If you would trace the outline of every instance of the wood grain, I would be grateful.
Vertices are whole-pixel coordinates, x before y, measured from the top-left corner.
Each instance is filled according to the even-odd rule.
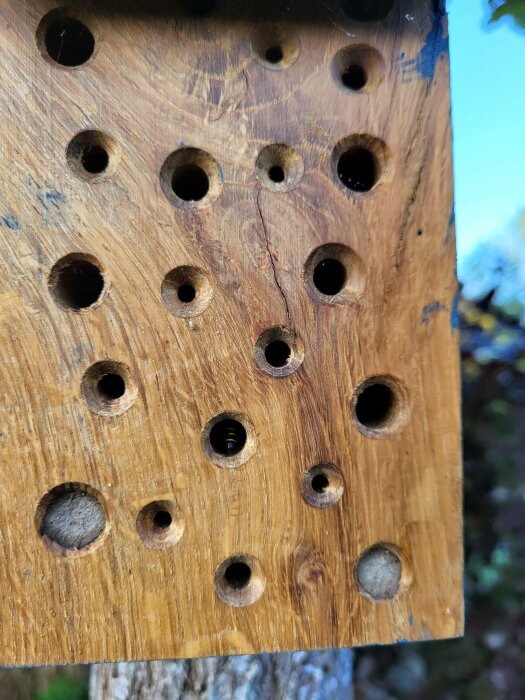
[[[60,65],[46,54],[44,17],[57,6],[49,0],[0,0],[1,115],[0,284],[1,361],[0,456],[0,587],[1,663],[10,665],[186,657],[345,646],[457,636],[463,630],[459,381],[449,83],[446,18],[432,0],[398,0],[386,18],[365,25],[349,18],[349,8],[322,2],[246,3],[224,0],[207,16],[196,17],[178,3],[73,2],[63,17],[81,20],[96,40],[92,57],[78,68]],[[101,503],[107,520],[97,539],[81,549],[64,548],[45,534],[46,508],[73,488],[81,494],[66,503]],[[356,580],[358,557],[376,545],[387,546],[376,576],[394,576],[394,597],[375,601]],[[93,290],[92,272],[105,286],[92,305],[75,312],[56,283],[57,261],[76,253],[69,283]],[[369,192],[354,192],[338,160],[354,147],[371,151],[378,181]],[[224,456],[208,443],[217,415],[245,425],[246,449]],[[339,294],[323,294],[314,283],[315,265],[329,258],[346,267],[346,280]],[[265,363],[258,339],[288,342],[293,372],[274,371]],[[369,83],[355,92],[339,84],[347,61],[365,64]],[[357,397],[375,376],[383,386],[364,409]],[[220,576],[228,559],[241,564],[231,585]],[[87,173],[83,159],[105,157],[107,168]],[[389,553],[401,564],[401,574],[381,569]],[[195,290],[193,301],[181,301],[177,292],[183,282]],[[272,65],[265,48],[281,50],[282,58]],[[118,375],[125,381],[124,395],[118,395]]]

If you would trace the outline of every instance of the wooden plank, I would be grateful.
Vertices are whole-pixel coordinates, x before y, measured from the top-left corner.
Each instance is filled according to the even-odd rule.
[[[52,0],[3,0],[0,4],[1,116],[7,127],[1,136],[0,287],[1,358],[0,499],[2,665],[185,657],[353,645],[456,636],[462,632],[461,474],[458,349],[448,58],[446,18],[433,1],[398,0],[387,14],[388,3],[242,3],[191,4],[96,1],[58,10]]]

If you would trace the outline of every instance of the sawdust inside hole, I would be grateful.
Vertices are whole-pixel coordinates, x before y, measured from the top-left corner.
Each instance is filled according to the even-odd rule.
[[[386,601],[394,598],[402,588],[406,586],[409,576],[405,573],[403,582],[403,565],[399,552],[389,545],[377,544],[364,551],[359,557],[355,566],[354,575],[357,586],[362,595],[373,601]]]
[[[336,504],[342,497],[344,490],[344,482],[342,474],[338,467],[331,463],[327,462],[322,462],[312,467],[302,475],[302,491],[303,497],[308,504],[320,508],[325,508]]]
[[[77,556],[93,551],[103,540],[109,529],[107,513],[100,494],[89,485],[75,482],[68,482],[57,486],[50,490],[40,501],[36,510],[35,520],[38,533],[48,548],[55,553],[64,556]]]
[[[184,532],[184,521],[179,506],[175,500],[161,500],[151,502],[142,508],[137,517],[136,522],[136,527],[138,535],[146,546],[155,549],[162,549],[170,547],[178,543]]]
[[[215,574],[215,591],[221,601],[233,607],[243,607],[255,603],[261,596],[265,590],[266,580],[259,560],[252,556],[240,553],[225,560],[217,567]]]
[[[254,351],[255,359],[259,367],[268,374],[275,377],[285,377],[296,371],[301,365],[304,359],[304,346],[298,335],[290,328],[283,326],[275,326],[266,330],[259,336]]]
[[[96,42],[94,33],[85,22],[73,15],[71,10],[64,8],[56,8],[45,15],[40,22],[36,35],[37,43],[42,54],[53,62],[67,68],[73,68],[83,65],[91,59],[95,50]]]
[[[261,150],[256,160],[256,177],[263,186],[272,191],[278,193],[289,192],[298,186],[304,174],[304,163],[299,153],[293,148],[285,144],[270,144]]]
[[[351,19],[360,22],[367,23],[378,22],[386,18],[394,6],[395,0],[340,0],[342,11]]]
[[[198,267],[183,265],[175,268],[166,274],[161,286],[161,294],[162,300],[167,309],[176,316],[185,317],[194,317],[203,313],[212,301],[214,293],[206,273]]]
[[[71,253],[58,260],[52,267],[48,280],[48,287],[52,296],[59,306],[67,310],[80,311],[95,308],[102,300],[106,290],[105,278],[100,262],[93,256],[81,253]]]
[[[255,434],[252,423],[246,415],[236,411],[221,413],[212,418],[203,429],[201,437],[202,448],[208,458],[218,466],[225,468],[235,468],[246,462],[255,452]]]

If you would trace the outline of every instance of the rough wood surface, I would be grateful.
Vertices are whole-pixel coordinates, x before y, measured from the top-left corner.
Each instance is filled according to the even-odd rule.
[[[51,0],[0,0],[0,112],[4,126],[0,140],[0,355],[0,546],[4,564],[0,569],[1,664],[29,664],[168,658],[334,647],[455,636],[463,631],[458,350],[448,58],[446,18],[434,0],[398,0],[384,20],[355,22],[355,2],[217,2],[216,8],[178,2],[93,1],[58,10]],[[76,68],[70,44],[71,37],[91,57]]]

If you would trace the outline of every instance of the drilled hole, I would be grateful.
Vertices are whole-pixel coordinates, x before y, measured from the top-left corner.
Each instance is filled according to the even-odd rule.
[[[74,554],[80,550],[93,551],[93,544],[99,540],[103,534],[108,529],[106,512],[99,494],[87,484],[67,483],[56,487],[50,491],[41,499],[36,512],[36,521],[38,532],[48,546],[58,554]]]
[[[67,147],[66,156],[69,167],[77,176],[85,180],[98,181],[112,174],[115,170],[120,156],[119,149],[115,141],[108,135],[96,130],[88,130],[79,133],[71,140]]]
[[[344,287],[346,280],[346,270],[344,265],[339,260],[331,258],[327,258],[320,261],[314,269],[313,280],[315,286],[323,295],[332,296],[338,294]]]
[[[279,183],[283,182],[285,178],[285,174],[283,168],[277,165],[269,167],[268,174],[269,177],[272,182]]]
[[[160,177],[161,185],[166,196],[175,206],[185,209],[199,209],[209,205],[218,197],[222,189],[223,177],[217,161],[209,154],[197,148],[187,147],[173,152],[165,161],[161,169]]]
[[[215,575],[215,590],[220,600],[233,607],[242,607],[252,604],[258,600],[264,591],[266,583],[260,562],[252,556],[242,554],[225,559],[217,568]]]
[[[351,19],[361,22],[373,22],[380,21],[386,18],[393,6],[395,0],[341,0],[341,6],[344,13],[348,15]]]
[[[337,166],[337,173],[342,183],[348,188],[357,192],[364,192],[369,191],[373,187],[377,180],[377,168],[374,155],[368,150],[364,148],[357,147],[343,153],[339,159]]]
[[[365,551],[359,558],[355,570],[355,577],[360,592],[370,599],[378,601],[392,599],[399,591],[402,575],[402,566],[400,558],[391,549],[381,545],[376,545]]]
[[[323,462],[312,467],[303,475],[302,482],[302,494],[307,503],[318,508],[325,508],[333,505],[341,499],[344,489],[344,483],[342,475],[339,469],[333,463]]]
[[[356,91],[361,90],[367,84],[367,77],[365,69],[360,65],[350,65],[343,73],[341,77],[341,81],[346,88]]]
[[[285,341],[275,340],[268,344],[265,349],[265,356],[268,363],[273,367],[283,367],[289,362],[291,355],[291,350],[289,346]]]
[[[275,64],[279,63],[283,58],[283,52],[280,46],[272,46],[267,49],[265,53],[265,57],[268,62]]]
[[[195,300],[196,295],[196,291],[193,285],[189,284],[182,284],[177,291],[177,295],[180,301],[184,303],[189,303]]]
[[[390,387],[383,384],[371,384],[364,389],[359,396],[355,408],[356,416],[360,423],[366,427],[373,428],[381,427],[388,419],[392,412],[395,401],[394,393]]]
[[[129,409],[135,400],[138,392],[136,383],[128,366],[123,363],[108,360],[95,363],[85,372],[81,385],[81,390],[90,410],[100,415],[111,416],[120,415]]]
[[[184,524],[179,507],[175,501],[163,500],[165,501],[155,501],[148,504],[140,511],[137,517],[136,524],[137,531],[144,544],[151,548],[160,549],[170,547],[177,543],[183,535],[184,529]]]
[[[239,561],[231,564],[225,569],[224,576],[225,580],[229,586],[236,590],[246,587],[250,581],[251,577],[251,569],[245,562]]]
[[[84,148],[81,159],[82,166],[88,173],[95,174],[99,174],[105,171],[109,163],[109,156],[106,150],[103,146],[97,144],[93,144]]]
[[[199,19],[210,16],[216,9],[217,5],[216,0],[185,0],[184,4],[186,13],[191,16]]]
[[[59,260],[53,267],[50,273],[48,284],[51,294],[59,305],[67,309],[78,310],[86,309],[95,306],[102,298],[105,286],[103,273],[98,262],[91,256],[80,254],[70,254]]]
[[[95,45],[95,38],[90,29],[81,21],[72,17],[65,16],[61,10],[54,10],[44,17],[37,33],[37,41],[42,44],[47,56],[57,63],[67,67],[75,67],[86,63],[94,53]]]
[[[324,493],[327,489],[329,485],[329,481],[326,475],[322,473],[319,473],[314,476],[311,481],[312,487],[315,492],[320,494]]]
[[[175,194],[181,199],[188,202],[193,202],[201,200],[205,197],[209,190],[209,178],[203,168],[196,164],[185,164],[177,168],[174,172],[172,178],[172,187]]]
[[[245,428],[239,421],[232,419],[225,419],[216,423],[211,429],[209,438],[212,448],[220,455],[230,457],[239,453],[245,447],[247,436]]]
[[[124,395],[126,389],[124,380],[120,375],[113,373],[109,373],[100,378],[97,384],[97,389],[102,399],[106,401],[115,401]]]

